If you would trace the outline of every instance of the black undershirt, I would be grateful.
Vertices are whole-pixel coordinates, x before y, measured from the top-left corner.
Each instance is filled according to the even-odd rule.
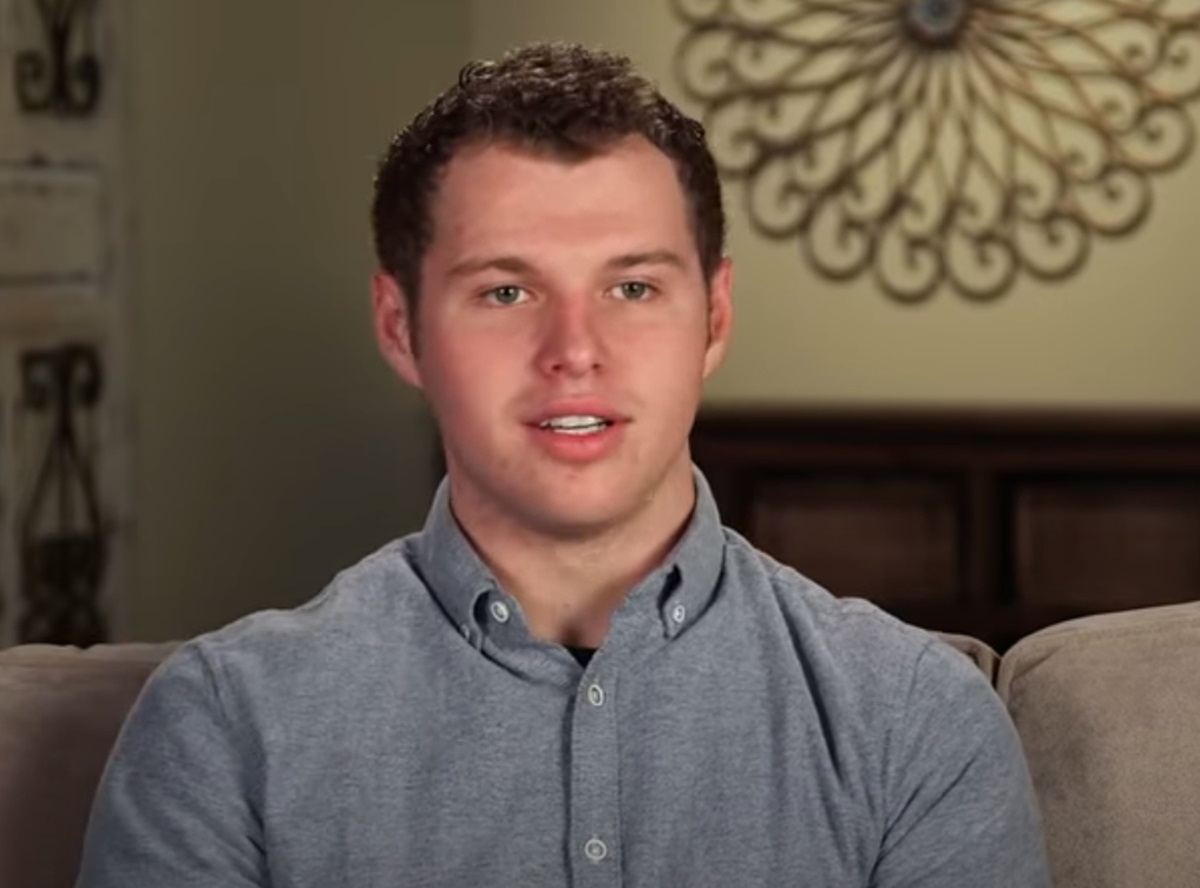
[[[567,645],[567,649],[580,664],[582,666],[586,668],[595,653],[595,649],[589,648],[578,647]]]

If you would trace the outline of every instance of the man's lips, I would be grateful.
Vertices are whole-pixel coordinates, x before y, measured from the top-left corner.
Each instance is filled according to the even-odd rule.
[[[526,424],[537,427],[550,420],[570,416],[593,416],[612,424],[628,422],[630,418],[606,402],[594,399],[570,399],[552,402],[533,411],[525,420]]]
[[[626,426],[629,421],[616,420],[582,427],[572,426],[558,428],[531,423],[527,426],[528,432],[540,453],[561,463],[579,466],[590,464],[598,464],[618,451],[626,437]]]

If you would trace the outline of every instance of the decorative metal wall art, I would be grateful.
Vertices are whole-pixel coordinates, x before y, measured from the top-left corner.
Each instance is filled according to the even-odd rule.
[[[44,44],[41,48],[24,50],[17,53],[15,61],[15,87],[19,106],[25,113],[52,113],[63,116],[84,116],[93,113],[99,104],[103,83],[101,63],[93,45],[93,24],[97,0],[19,0],[33,4],[40,21]]]
[[[1022,271],[1042,280],[1063,279],[1083,267],[1095,236],[1121,236],[1136,230],[1152,209],[1152,176],[1179,166],[1192,151],[1196,130],[1185,103],[1200,96],[1200,0],[671,0],[688,29],[676,57],[678,76],[688,96],[703,106],[706,126],[724,177],[741,182],[754,228],[770,238],[799,240],[811,266],[833,280],[872,274],[886,293],[903,302],[920,302],[946,283],[969,299],[986,300],[1007,293]]]
[[[94,451],[83,432],[97,412],[103,384],[99,354],[91,344],[70,344],[58,348],[28,352],[22,356],[22,408],[29,421],[44,419],[43,451],[33,468],[33,487],[20,515],[20,541],[22,610],[19,617],[18,640],[23,643],[36,642],[85,646],[105,641],[106,632],[98,600],[108,560],[107,538],[99,501]]]

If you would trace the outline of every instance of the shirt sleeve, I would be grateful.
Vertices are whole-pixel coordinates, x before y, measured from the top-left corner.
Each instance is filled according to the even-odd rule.
[[[247,743],[240,743],[221,701],[211,663],[194,642],[180,649],[151,677],[122,728],[94,799],[76,888],[267,888],[269,881],[263,847],[261,818],[252,801],[252,786],[259,770]]]
[[[917,659],[907,703],[894,726],[885,772],[888,819],[881,852],[870,882],[871,888],[1013,888],[1050,888],[1051,884],[1035,797],[1018,735],[999,698],[980,671],[969,660],[940,641],[932,641]]]

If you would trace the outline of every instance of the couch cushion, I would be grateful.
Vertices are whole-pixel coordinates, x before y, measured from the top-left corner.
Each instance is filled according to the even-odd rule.
[[[175,645],[127,644],[94,647],[86,650],[45,645],[27,645],[0,651],[0,885],[24,888],[69,888],[73,885],[92,798],[119,727],[148,675]]]
[[[1002,659],[996,683],[1021,736],[1042,810],[1055,885],[1059,888],[1185,888],[1200,883],[1200,602],[1084,618],[1045,629],[1018,642]]]

